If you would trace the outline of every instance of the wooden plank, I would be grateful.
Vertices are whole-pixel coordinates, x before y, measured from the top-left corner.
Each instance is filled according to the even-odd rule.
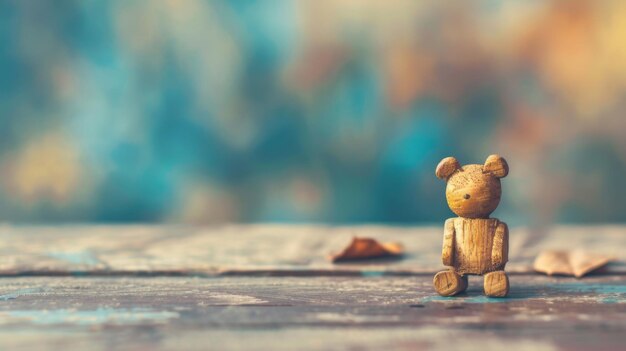
[[[73,349],[96,350],[113,349],[136,350],[213,349],[225,350],[348,349],[379,350],[385,348],[442,350],[470,345],[477,350],[497,349],[518,350],[592,349],[615,350],[622,348],[626,339],[626,276],[611,276],[577,279],[520,275],[511,277],[512,291],[507,299],[489,299],[482,295],[480,278],[472,277],[467,294],[454,298],[439,297],[433,292],[430,277],[334,277],[304,278],[239,277],[225,278],[158,277],[148,278],[96,278],[48,277],[4,278],[0,287],[0,349]]]
[[[336,227],[313,225],[228,225],[215,227],[151,226],[89,226],[21,227],[5,226],[0,228],[0,275],[8,276],[29,274],[44,275],[82,274],[101,275],[124,275],[128,274],[171,275],[280,274],[290,275],[377,274],[405,275],[432,274],[442,269],[441,257],[442,227],[428,227],[352,226]],[[510,256],[507,271],[513,273],[526,273],[531,271],[531,262],[540,249],[556,247],[564,249],[582,247],[612,254],[622,263],[613,264],[608,272],[626,273],[626,251],[620,249],[626,246],[625,227],[557,227],[552,230],[540,231],[512,227],[510,237]],[[333,264],[326,258],[331,252],[341,250],[355,235],[375,238],[382,241],[399,241],[405,245],[407,254],[402,260],[384,260],[347,264]]]

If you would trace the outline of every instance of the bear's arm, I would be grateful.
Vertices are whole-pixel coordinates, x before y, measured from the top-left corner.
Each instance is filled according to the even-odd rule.
[[[492,253],[491,257],[493,266],[502,269],[508,260],[508,228],[507,224],[503,222],[499,222],[496,228],[494,237],[493,242]]]
[[[454,266],[454,238],[455,234],[454,223],[454,217],[446,220],[444,227],[444,233],[442,253],[442,261],[445,266]]]

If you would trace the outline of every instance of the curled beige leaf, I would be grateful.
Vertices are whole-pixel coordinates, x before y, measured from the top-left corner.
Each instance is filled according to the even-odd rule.
[[[591,253],[581,249],[571,251],[557,250],[545,250],[538,255],[533,264],[534,270],[549,275],[563,275],[574,276],[578,278],[582,277],[591,272],[601,268],[610,262],[613,258],[603,255]]]

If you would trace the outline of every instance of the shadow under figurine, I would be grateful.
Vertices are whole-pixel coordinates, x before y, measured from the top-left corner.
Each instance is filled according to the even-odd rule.
[[[508,227],[505,223],[489,216],[498,206],[501,196],[501,179],[508,174],[509,168],[505,159],[497,155],[490,155],[483,166],[476,164],[461,166],[455,158],[447,157],[440,162],[436,169],[436,177],[447,180],[446,197],[450,209],[460,217],[447,219],[445,223],[442,254],[443,265],[451,267],[436,274],[434,278],[434,287],[441,296],[453,296],[466,290],[468,285],[467,275],[484,275],[484,294],[491,297],[505,297],[509,290],[509,281],[504,269],[508,256]]]

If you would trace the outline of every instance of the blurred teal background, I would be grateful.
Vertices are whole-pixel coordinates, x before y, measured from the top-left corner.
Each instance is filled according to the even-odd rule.
[[[626,222],[626,124],[624,113],[626,90],[626,1],[528,1],[524,0],[438,1],[312,0],[308,1],[166,0],[56,1],[0,0],[0,220],[12,222],[167,222],[200,223],[277,221],[345,223],[440,223],[452,214],[445,203],[444,184],[433,175],[439,159],[453,154],[462,164],[483,162],[490,153],[499,153],[509,160],[511,175],[503,180],[504,198],[495,215],[514,225],[562,222]]]

